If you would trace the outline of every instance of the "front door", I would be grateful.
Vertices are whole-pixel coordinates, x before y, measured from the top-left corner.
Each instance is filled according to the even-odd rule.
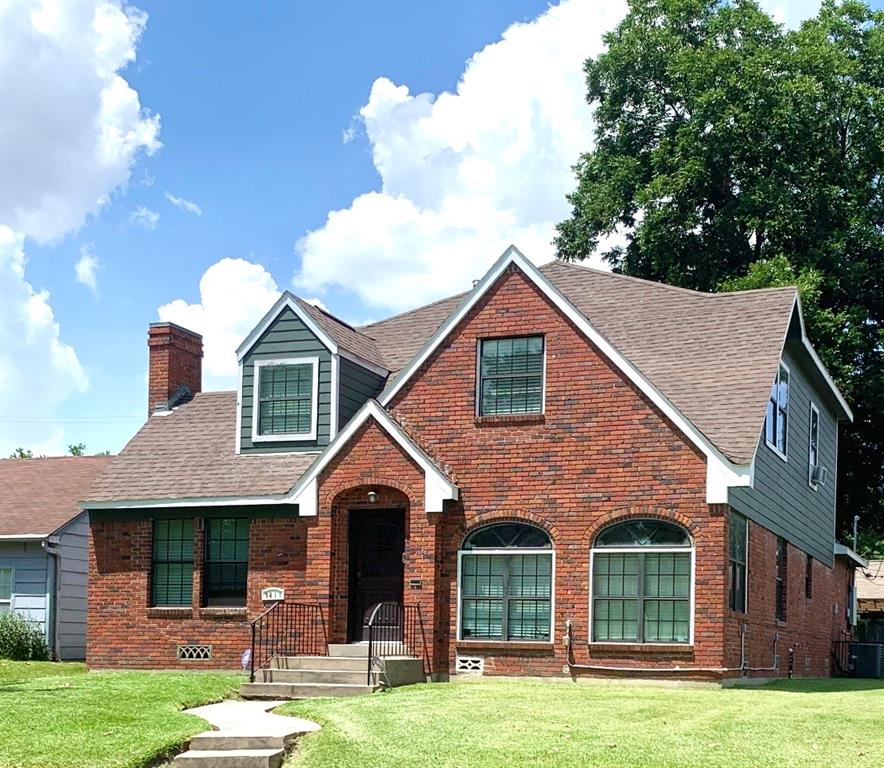
[[[364,627],[373,608],[380,602],[402,602],[404,572],[403,561],[405,532],[404,527],[404,510],[351,510],[349,517],[349,599],[348,640],[359,641],[367,638],[364,634]]]

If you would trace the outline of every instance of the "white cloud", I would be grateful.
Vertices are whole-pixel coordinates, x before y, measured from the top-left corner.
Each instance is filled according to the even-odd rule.
[[[27,424],[9,419],[50,414],[57,405],[72,394],[85,391],[88,387],[88,379],[73,347],[61,340],[60,328],[49,301],[50,297],[46,290],[36,291],[26,278],[25,271],[27,260],[24,249],[24,237],[5,225],[0,225],[0,347],[0,423],[0,456],[6,456],[19,444],[25,444]],[[46,424],[38,439],[43,442],[58,430],[52,424]]]
[[[0,221],[38,241],[54,240],[78,228],[108,200],[112,191],[128,180],[131,167],[140,150],[150,154],[159,148],[159,116],[149,114],[141,107],[138,95],[117,72],[135,59],[136,47],[147,20],[147,15],[132,7],[109,2],[45,3],[18,2],[5,4],[0,11],[0,90],[3,94],[4,119],[0,122]]]
[[[345,209],[331,212],[324,225],[301,238],[295,246],[302,261],[293,283],[299,290],[320,291],[335,285],[355,292],[366,305],[385,310],[398,310],[467,288],[511,242],[537,262],[552,259],[555,224],[569,213],[565,195],[575,186],[571,167],[592,140],[591,111],[585,101],[583,62],[603,49],[602,38],[625,14],[625,2],[594,3],[570,1],[554,7],[530,23],[511,25],[498,41],[472,56],[454,93],[416,94],[382,76],[376,80],[360,113],[381,181],[381,190],[360,195]]]
[[[317,307],[325,312],[329,312],[328,308],[320,299],[315,297],[304,299],[307,303]]]
[[[80,248],[80,257],[75,266],[75,276],[77,281],[91,289],[92,293],[97,295],[97,273],[99,266],[99,261],[92,251],[89,245]]]
[[[173,205],[184,211],[198,216],[202,216],[202,211],[199,205],[194,202],[174,195],[167,191],[165,193],[166,199]]]
[[[797,28],[802,21],[817,14],[821,5],[821,0],[760,0],[761,7],[779,23],[789,28]]]
[[[139,206],[131,212],[128,219],[130,223],[144,228],[150,230],[156,229],[160,218],[160,214],[144,206]]]
[[[40,425],[6,419],[0,423],[0,455],[7,455],[16,445],[33,446],[40,452],[62,452],[64,445],[64,429],[49,421],[65,399],[88,388],[88,379],[74,348],[64,341],[46,290],[36,290],[26,277],[26,238],[42,242],[56,240],[77,229],[106,204],[115,190],[126,184],[139,154],[157,151],[160,121],[141,107],[138,95],[119,73],[133,59],[148,16],[135,8],[106,0],[73,3],[21,2],[0,4],[0,91],[3,103],[3,118],[0,122],[0,405],[0,415],[39,415]],[[81,257],[75,273],[80,282],[94,283],[95,267]]]
[[[173,322],[202,334],[204,342],[203,385],[206,390],[232,389],[236,387],[237,365],[235,350],[238,346],[278,298],[280,292],[272,276],[263,266],[242,259],[224,258],[208,268],[201,278],[199,287],[200,301],[192,304],[182,299],[177,299],[158,308],[159,320]]]

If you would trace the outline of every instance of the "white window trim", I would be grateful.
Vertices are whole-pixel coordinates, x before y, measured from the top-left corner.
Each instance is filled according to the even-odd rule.
[[[469,550],[458,549],[457,572],[457,603],[456,634],[457,642],[482,644],[491,643],[532,643],[541,647],[550,645],[555,643],[555,620],[556,564],[555,551],[553,547],[535,548],[508,547],[510,548],[477,548]],[[538,640],[522,639],[516,640],[480,638],[463,638],[462,633],[462,560],[464,555],[532,555],[547,554],[551,556],[550,622],[550,636],[548,640]]]
[[[764,426],[765,442],[766,446],[785,462],[788,462],[787,455],[789,444],[789,428],[791,420],[789,414],[791,401],[792,379],[790,367],[784,361],[780,360],[777,371],[775,380],[778,391],[781,368],[785,370],[789,377],[787,401],[785,410],[786,416],[785,445],[786,452],[781,451],[775,443],[770,442],[767,438],[767,426],[766,421]]]
[[[547,333],[529,333],[511,336],[492,336],[477,338],[476,347],[476,372],[475,395],[475,416],[478,418],[486,416],[490,418],[511,416],[516,417],[523,416],[527,417],[545,415],[546,397],[547,344]],[[541,337],[543,345],[541,395],[541,410],[533,412],[506,414],[483,414],[481,410],[481,391],[482,375],[481,371],[482,349],[483,343],[487,341],[496,341],[531,337]]]
[[[252,409],[252,443],[298,441],[314,441],[317,437],[318,405],[319,392],[318,383],[319,357],[309,357],[262,359],[254,362],[253,388],[252,395],[253,404]],[[260,375],[263,368],[276,366],[299,365],[308,364],[312,367],[311,429],[305,433],[292,433],[268,435],[260,435],[258,421],[260,401]]]
[[[589,576],[589,613],[588,642],[590,646],[597,645],[650,646],[670,646],[675,645],[686,648],[694,646],[695,604],[695,571],[696,563],[695,546],[692,541],[691,547],[653,546],[593,547],[590,551]],[[625,640],[621,641],[599,640],[594,640],[593,609],[594,598],[593,589],[594,557],[598,554],[639,553],[690,553],[690,583],[689,606],[689,641],[685,643],[674,641],[651,641]]]
[[[812,449],[814,413],[816,416],[816,438],[817,466],[819,465],[820,451],[820,442],[819,438],[820,430],[820,411],[812,400],[809,405],[808,438],[808,484],[811,489],[818,492],[818,484],[812,481],[812,472],[815,466],[812,461]]]
[[[14,566],[2,566],[0,570],[8,570],[10,573],[10,595],[8,599],[4,598],[0,598],[0,605],[9,605],[9,613],[14,612],[13,604],[15,593],[15,570]]]

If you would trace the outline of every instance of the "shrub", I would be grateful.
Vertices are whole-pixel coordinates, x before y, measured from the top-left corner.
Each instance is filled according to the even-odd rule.
[[[10,612],[0,614],[0,658],[18,661],[45,661],[50,659],[50,652],[42,632],[38,625],[17,614]]]

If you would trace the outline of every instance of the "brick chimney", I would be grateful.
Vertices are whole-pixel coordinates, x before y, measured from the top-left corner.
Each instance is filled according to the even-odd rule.
[[[156,410],[163,410],[190,399],[193,395],[201,391],[203,346],[201,335],[169,322],[150,323],[148,337],[149,359],[148,388],[148,416]]]

